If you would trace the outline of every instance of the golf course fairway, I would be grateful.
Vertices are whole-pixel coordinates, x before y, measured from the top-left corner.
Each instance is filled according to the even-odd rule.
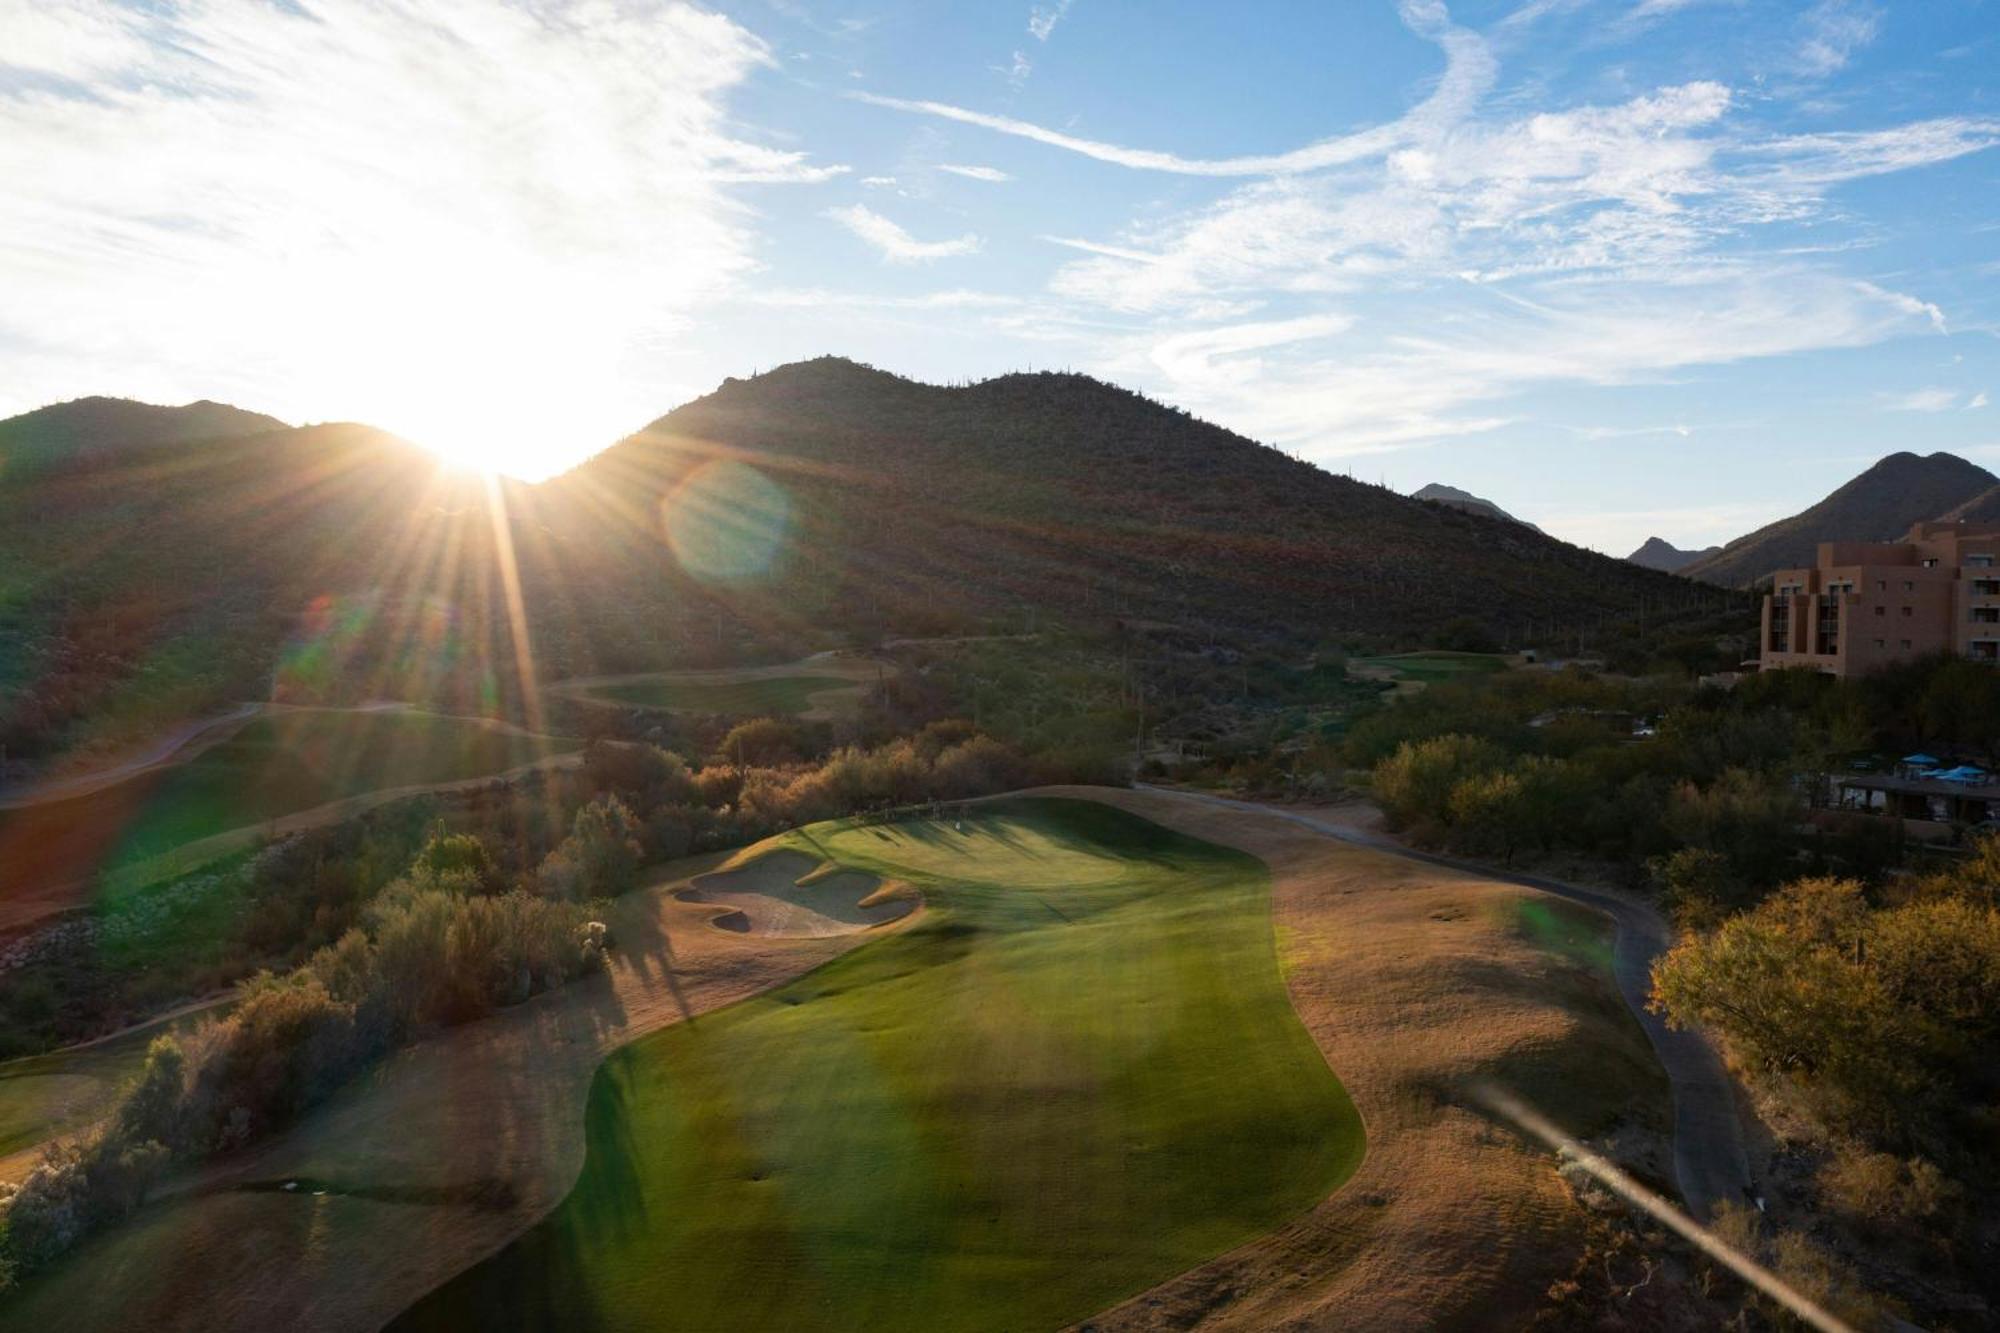
[[[518,1241],[418,1302],[393,1327],[1032,1329],[1071,1324],[1271,1229],[1322,1199],[1358,1167],[1365,1147],[1358,1113],[1292,1009],[1278,971],[1263,863],[1095,802],[1013,798],[958,820],[815,824],[772,843],[920,887],[925,916],[779,989],[651,1035],[614,1054],[598,1072],[587,1103],[587,1164],[566,1202]]]

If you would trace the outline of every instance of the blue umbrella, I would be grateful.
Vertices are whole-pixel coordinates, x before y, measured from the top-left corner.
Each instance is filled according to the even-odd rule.
[[[1941,761],[1935,757],[1924,753],[1919,753],[1902,758],[1900,762],[1907,765],[1928,768],[1936,767]]]

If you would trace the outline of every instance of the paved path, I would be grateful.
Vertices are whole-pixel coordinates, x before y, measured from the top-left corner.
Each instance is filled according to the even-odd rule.
[[[1295,811],[1207,794],[1141,785],[1143,789],[1281,818],[1350,844],[1544,892],[1605,912],[1615,922],[1614,975],[1622,995],[1652,1045],[1668,1077],[1674,1104],[1674,1157],[1676,1180],[1689,1211],[1705,1222],[1720,1200],[1743,1200],[1751,1179],[1732,1084],[1715,1050],[1698,1031],[1670,1029],[1648,1006],[1651,964],[1667,947],[1672,936],[1665,920],[1651,907],[1626,897],[1542,877],[1504,872],[1403,846],[1391,840]]]

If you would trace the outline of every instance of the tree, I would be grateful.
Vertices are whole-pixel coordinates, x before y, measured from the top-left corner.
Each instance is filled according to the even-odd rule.
[[[723,738],[719,750],[726,760],[740,770],[752,767],[768,767],[798,762],[804,747],[800,729],[793,723],[767,717],[753,719],[737,724]]]
[[[187,1059],[179,1040],[171,1034],[158,1036],[150,1045],[140,1075],[120,1106],[116,1123],[119,1135],[132,1142],[152,1141],[172,1145],[179,1141],[179,1118],[187,1083]]]
[[[1430,824],[1448,828],[1452,822],[1450,800],[1453,791],[1463,780],[1498,769],[1506,762],[1503,752],[1491,742],[1469,736],[1453,734],[1402,744],[1395,753],[1376,767],[1373,778],[1375,796],[1396,824]]]
[[[577,810],[570,836],[548,856],[537,873],[545,893],[571,899],[617,896],[634,888],[643,853],[639,840],[640,827],[624,803],[615,796],[600,796]]]

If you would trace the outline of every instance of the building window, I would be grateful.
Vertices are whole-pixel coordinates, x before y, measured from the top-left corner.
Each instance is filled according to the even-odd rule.
[[[1900,607],[1901,615],[1905,617],[1909,617],[1913,616],[1913,607],[1907,605]]]
[[[1875,615],[1879,617],[1886,615],[1886,607],[1878,605],[1873,609]]]
[[[1915,588],[1915,582],[1906,580],[1902,584],[1903,591],[1908,592],[1913,592]]]
[[[1874,647],[1878,649],[1885,649],[1887,646],[1887,640],[1878,638],[1873,641]]]
[[[1935,568],[1939,563],[1938,558],[1934,557],[1926,558],[1922,561],[1922,567],[1927,568]]]
[[[1979,553],[1966,556],[1966,562],[1970,567],[1989,568],[1994,565],[1994,555],[1987,553]]]
[[[1877,580],[1877,587],[1878,591],[1887,591],[1887,580]]]
[[[1905,650],[1911,649],[1913,645],[1911,640],[1907,639],[1900,640],[1900,647]]]

